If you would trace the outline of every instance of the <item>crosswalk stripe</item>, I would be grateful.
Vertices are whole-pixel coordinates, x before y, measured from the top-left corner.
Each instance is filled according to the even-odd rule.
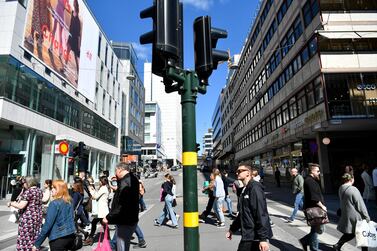
[[[305,235],[299,236],[295,236],[285,231],[280,227],[276,223],[273,229],[274,238],[278,240],[282,240],[289,241],[289,243],[293,243],[299,247],[300,245],[299,240],[298,242],[299,237],[303,237]],[[329,228],[336,229],[336,225],[332,223],[328,223],[325,228],[325,232],[323,234],[319,235],[319,239],[321,243],[331,244],[335,244],[338,240],[338,238],[326,233],[326,228],[331,227]],[[274,203],[268,203],[268,210],[270,214],[276,215],[281,214],[281,209],[287,210],[291,211],[293,209],[285,205]],[[302,231],[306,234],[310,232],[310,228],[305,222],[301,221],[294,221],[294,225],[290,224],[289,226],[293,226]],[[343,250],[351,251],[354,250],[360,250],[351,245],[347,243],[343,246]],[[304,216],[302,212],[300,216]]]

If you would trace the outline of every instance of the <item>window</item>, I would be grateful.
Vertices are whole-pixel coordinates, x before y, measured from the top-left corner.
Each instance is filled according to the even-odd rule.
[[[108,46],[106,43],[105,52],[105,64],[107,67],[107,63],[108,59],[107,60],[108,54]]]
[[[314,93],[313,86],[312,84],[308,84],[310,85],[306,86],[306,92],[308,100],[308,107],[309,109],[313,107],[315,104],[315,98]]]
[[[98,42],[98,49],[97,54],[99,58],[100,56],[101,48],[101,44],[102,36],[100,32]]]
[[[281,127],[282,125],[282,119],[281,112],[281,108],[278,108],[276,111],[276,124],[277,128]]]
[[[310,57],[314,56],[316,54],[317,50],[317,39],[315,36],[309,43],[309,49]]]
[[[317,104],[323,101],[324,98],[323,93],[323,89],[321,81],[319,78],[317,78],[314,83],[314,89],[316,104]]]
[[[299,115],[307,111],[307,104],[306,99],[305,90],[300,91],[297,97],[297,105],[298,115]]]
[[[306,65],[306,63],[309,59],[309,51],[308,47],[305,46],[302,52],[301,51],[301,56],[303,66],[305,63]]]
[[[271,128],[270,117],[267,117],[266,120],[266,132],[267,134],[271,133]]]
[[[282,120],[283,124],[284,124],[288,123],[290,118],[289,119],[289,114],[288,105],[286,102],[284,105],[283,103],[282,110]]]
[[[277,129],[276,120],[276,116],[274,111],[271,115],[271,127],[272,131],[276,130]]]
[[[312,15],[311,11],[310,0],[308,0],[304,6],[302,12],[303,10],[304,22],[306,28],[311,22],[312,20]]]
[[[290,118],[291,120],[295,118],[296,116],[297,118],[297,106],[296,99],[297,98],[293,97],[289,100],[289,108]]]

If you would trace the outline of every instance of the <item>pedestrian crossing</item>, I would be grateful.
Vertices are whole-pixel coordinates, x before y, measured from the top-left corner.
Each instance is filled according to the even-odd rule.
[[[282,250],[293,250],[288,246],[293,246],[298,248],[302,248],[298,240],[311,231],[305,220],[296,220],[292,223],[284,223],[284,217],[289,217],[293,209],[294,208],[269,200],[267,201],[269,214],[273,216],[273,220],[275,224],[273,228],[274,239],[284,242],[280,245],[285,245],[287,249],[279,249]],[[336,236],[329,233],[328,229],[334,230],[330,232],[334,232],[336,229],[336,224],[332,223],[326,224],[324,234],[318,235],[320,243],[323,243],[331,246],[337,242],[341,235],[339,231]],[[342,248],[342,250],[352,251],[361,250],[356,247],[348,243],[346,243]],[[296,218],[303,219],[304,215],[302,211],[298,211]],[[290,228],[294,228],[294,231],[286,231]],[[274,245],[273,240],[270,244]],[[282,222],[287,225],[280,224]]]

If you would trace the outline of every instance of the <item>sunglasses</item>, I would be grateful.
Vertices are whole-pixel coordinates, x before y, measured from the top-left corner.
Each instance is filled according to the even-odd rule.
[[[250,171],[247,169],[238,169],[236,172],[237,175],[245,171]]]

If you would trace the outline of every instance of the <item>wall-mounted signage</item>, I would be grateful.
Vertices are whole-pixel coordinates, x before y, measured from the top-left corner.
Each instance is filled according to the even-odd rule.
[[[377,84],[363,84],[365,83],[357,85],[357,90],[362,91],[369,91],[376,90],[377,88]]]

